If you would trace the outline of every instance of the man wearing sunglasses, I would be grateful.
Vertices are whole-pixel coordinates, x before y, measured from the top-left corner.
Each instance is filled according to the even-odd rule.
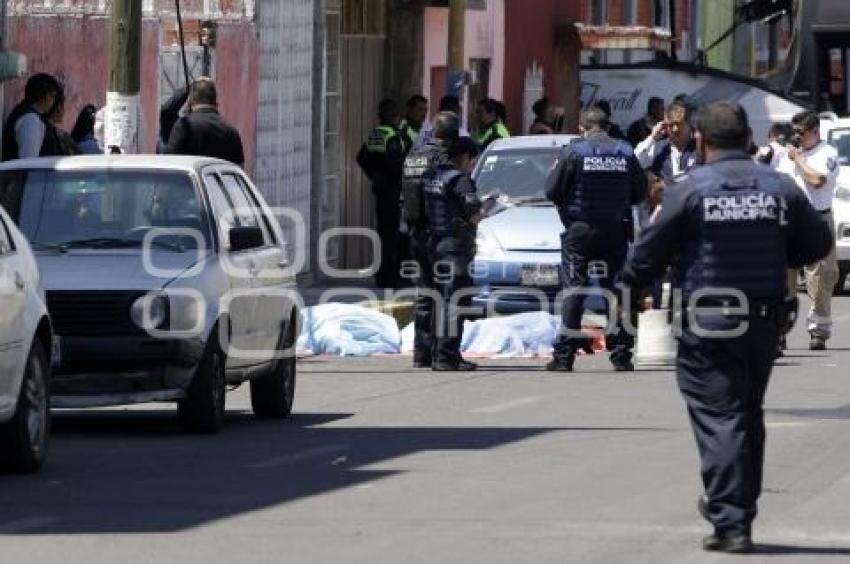
[[[838,152],[820,137],[818,114],[812,111],[804,111],[792,117],[792,144],[777,170],[791,175],[824,220],[829,224],[831,232],[835,232],[832,204],[839,172]],[[825,350],[832,331],[831,304],[833,290],[839,276],[834,242],[831,252],[822,260],[804,268],[807,292],[812,304],[808,317],[811,350]]]

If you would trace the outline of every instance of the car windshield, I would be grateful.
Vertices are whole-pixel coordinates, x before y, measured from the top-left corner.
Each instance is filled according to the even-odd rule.
[[[545,201],[545,184],[549,173],[560,152],[561,147],[547,147],[549,148],[511,149],[490,152],[481,157],[484,159],[477,169],[475,178],[478,192],[481,196],[496,194],[502,195],[516,201]]]
[[[141,247],[146,234],[155,228],[164,230],[182,228],[179,234],[157,234],[153,241],[157,248],[166,248],[178,252],[195,249],[201,241],[206,247],[209,235],[195,188],[188,174],[168,171],[64,171],[32,170],[0,172],[0,202],[13,218],[36,249],[55,248],[124,248]],[[186,233],[187,228],[198,234],[193,238]]]

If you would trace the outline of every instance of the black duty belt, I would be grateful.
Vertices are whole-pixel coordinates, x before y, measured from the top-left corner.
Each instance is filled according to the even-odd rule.
[[[819,214],[824,215],[826,215],[832,213],[832,209],[830,208],[831,209],[821,210],[817,210]]]

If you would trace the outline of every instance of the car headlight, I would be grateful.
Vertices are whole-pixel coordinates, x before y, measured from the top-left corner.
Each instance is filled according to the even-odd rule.
[[[166,328],[168,323],[170,307],[168,298],[165,294],[151,292],[135,300],[131,307],[130,312],[131,320],[140,328],[146,331],[159,330]]]
[[[503,249],[496,238],[485,230],[479,230],[476,237],[477,256],[481,258],[491,258],[497,256],[502,253]]]

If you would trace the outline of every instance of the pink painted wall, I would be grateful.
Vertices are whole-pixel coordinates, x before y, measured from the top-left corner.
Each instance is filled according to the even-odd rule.
[[[489,96],[502,100],[504,83],[505,37],[505,13],[504,0],[491,0],[486,3],[487,10],[466,10],[465,59],[491,59],[489,90]],[[426,8],[424,12],[423,85],[423,92],[431,92],[431,68],[446,65],[448,44],[448,8]]]
[[[65,86],[67,98],[64,125],[70,131],[80,110],[89,102],[99,107],[104,106],[108,81],[108,59],[109,19],[100,16],[68,17],[14,16],[9,18],[7,45],[10,50],[27,55],[29,73],[46,72],[58,77]],[[242,137],[246,156],[246,168],[252,173],[254,168],[258,76],[256,31],[252,22],[219,22],[215,60],[221,112],[224,118],[238,129]],[[159,127],[160,41],[168,23],[160,24],[159,20],[147,19],[143,23],[141,98],[145,123],[145,152],[154,152]],[[4,110],[7,114],[21,98],[26,78],[5,82]]]

